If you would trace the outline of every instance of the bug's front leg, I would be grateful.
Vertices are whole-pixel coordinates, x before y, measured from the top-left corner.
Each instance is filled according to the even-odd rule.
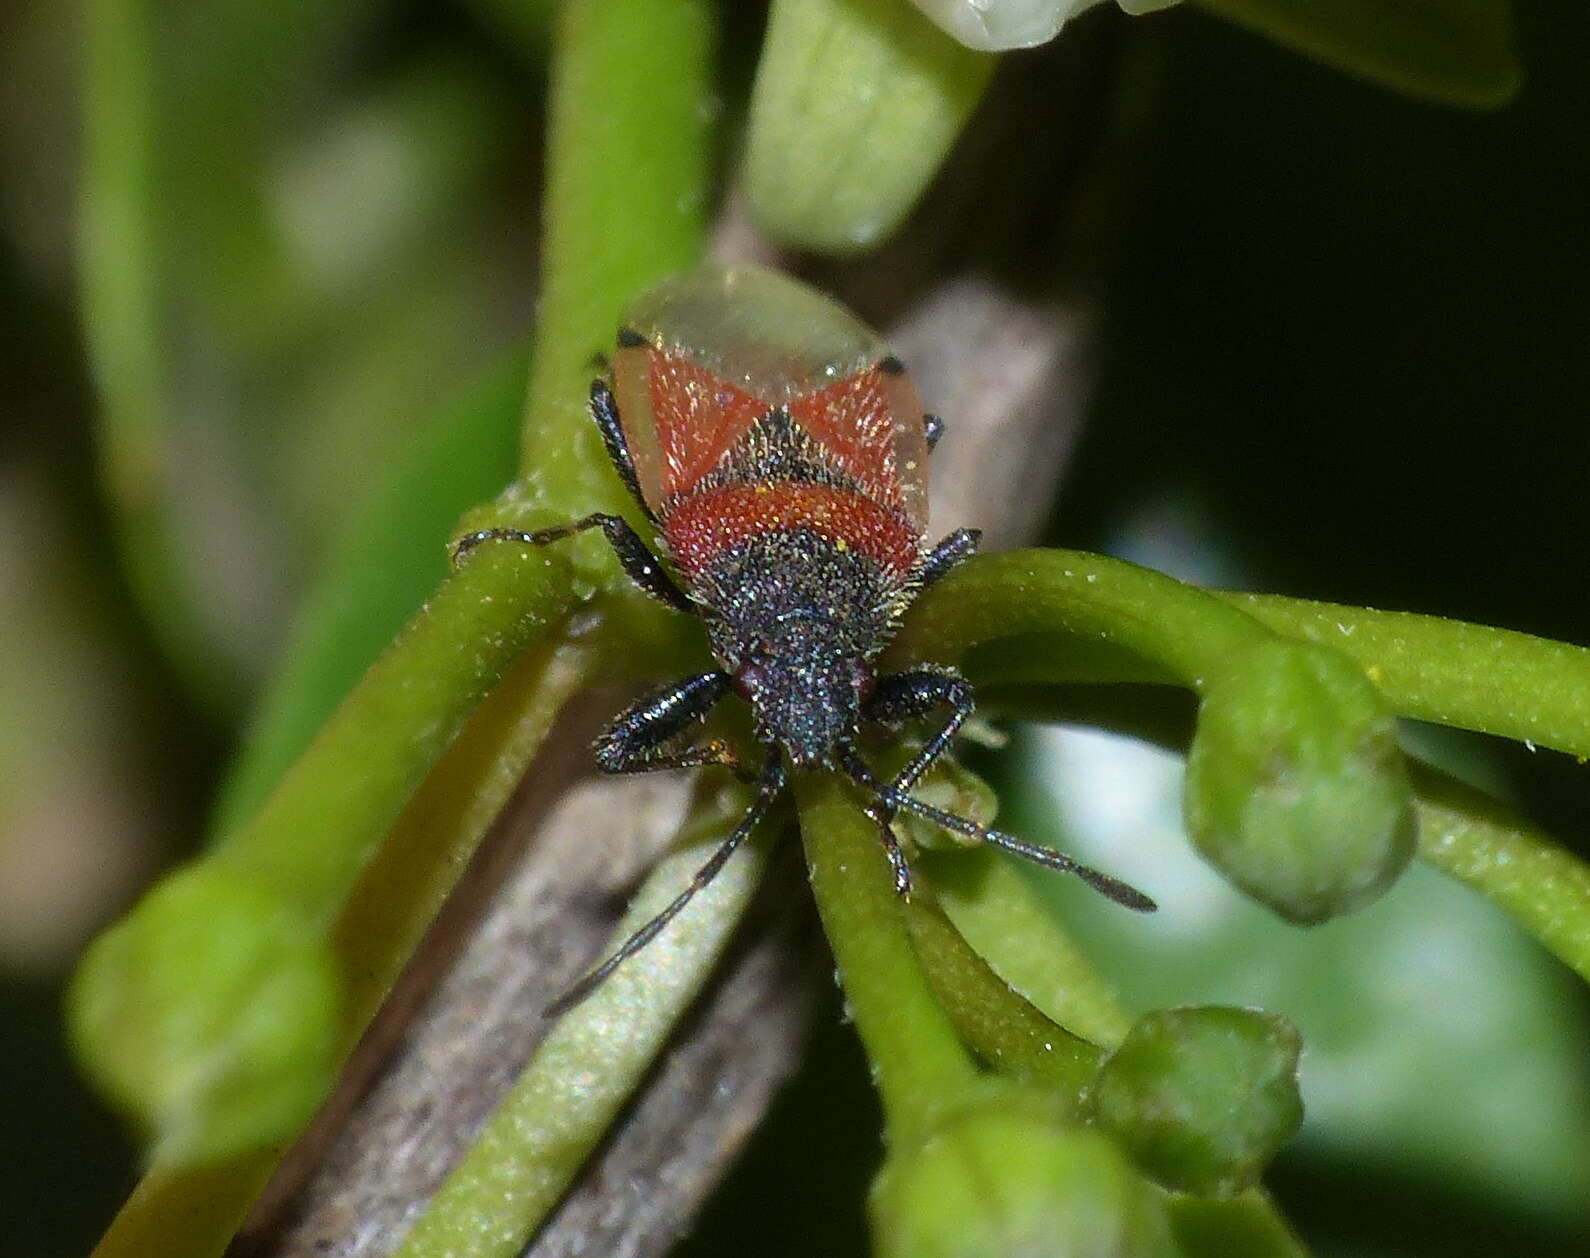
[[[733,748],[719,739],[696,745],[680,745],[687,731],[706,716],[729,689],[729,678],[722,672],[710,671],[668,685],[646,695],[621,712],[593,744],[598,767],[605,773],[625,774],[717,764],[726,766],[744,781],[754,781],[756,776],[741,763]]]
[[[676,610],[693,615],[699,613],[699,608],[670,578],[657,558],[623,517],[607,513],[594,513],[571,523],[533,532],[502,528],[481,530],[461,537],[454,545],[452,557],[456,567],[478,546],[488,541],[503,540],[538,546],[564,539],[594,527],[602,530],[627,575],[648,594]]]
[[[948,668],[922,667],[881,678],[862,711],[865,719],[892,726],[926,715],[940,707],[950,707],[950,718],[924,745],[890,783],[891,793],[907,794],[934,761],[941,755],[975,709],[975,701],[971,684]]]

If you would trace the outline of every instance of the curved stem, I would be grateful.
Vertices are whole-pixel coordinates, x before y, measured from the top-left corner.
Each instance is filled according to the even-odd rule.
[[[1421,859],[1494,900],[1550,951],[1590,983],[1590,865],[1490,798],[1429,767],[1411,763],[1419,817],[1418,855]]]
[[[1508,630],[1423,615],[1383,611],[1267,595],[1215,591],[1216,596],[1278,632],[1336,648],[1358,660],[1394,709],[1406,716],[1536,743],[1583,757],[1590,756],[1590,649]]]
[[[1107,557],[1069,550],[1020,550],[972,558],[925,592],[913,607],[893,652],[914,659],[954,662],[981,643],[1031,634],[1063,635],[1080,640],[1088,651],[1129,652],[1160,667],[1167,678],[1201,690],[1211,673],[1229,654],[1270,637],[1270,631],[1245,613],[1196,588],[1149,569]],[[1055,666],[1066,667],[1062,656]]]

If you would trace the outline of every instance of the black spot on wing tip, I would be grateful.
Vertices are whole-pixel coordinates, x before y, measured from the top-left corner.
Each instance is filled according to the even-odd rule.
[[[906,366],[897,356],[890,354],[882,358],[877,365],[879,370],[891,376],[899,376],[906,373]]]
[[[616,339],[617,345],[620,349],[641,347],[648,344],[647,339],[637,331],[627,326],[619,328]]]

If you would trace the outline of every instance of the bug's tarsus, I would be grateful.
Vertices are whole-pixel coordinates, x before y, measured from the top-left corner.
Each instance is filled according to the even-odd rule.
[[[623,517],[607,513],[594,513],[571,523],[533,532],[502,528],[481,530],[464,536],[455,543],[452,554],[454,566],[458,565],[478,546],[486,541],[502,540],[537,546],[561,540],[591,528],[601,528],[627,576],[645,592],[671,608],[694,616],[699,608],[669,577],[661,563]]]
[[[890,800],[897,808],[914,813],[945,827],[1053,870],[1071,874],[1122,906],[1141,912],[1155,912],[1158,906],[1150,897],[1126,883],[1080,862],[1065,853],[1026,842],[1010,834],[983,826],[969,819],[933,807],[908,795],[894,794]]]
[[[924,434],[929,451],[934,450],[945,433],[946,427],[944,420],[936,414],[924,413],[923,418]]]
[[[614,953],[546,1008],[543,1015],[551,1019],[565,1013],[587,998],[626,961],[647,946],[718,874],[737,848],[743,844],[784,788],[785,776],[782,759],[775,750],[769,749],[767,759],[758,778],[759,784],[757,796],[740,821],[693,877],[685,889],[659,913],[627,938]]]

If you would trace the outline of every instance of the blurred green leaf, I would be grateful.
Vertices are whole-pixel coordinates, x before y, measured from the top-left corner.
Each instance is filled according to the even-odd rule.
[[[1506,0],[1282,0],[1196,0],[1206,10],[1331,65],[1405,93],[1445,103],[1478,108],[1495,108],[1513,99],[1522,83],[1522,72],[1513,50],[1511,9]]]

